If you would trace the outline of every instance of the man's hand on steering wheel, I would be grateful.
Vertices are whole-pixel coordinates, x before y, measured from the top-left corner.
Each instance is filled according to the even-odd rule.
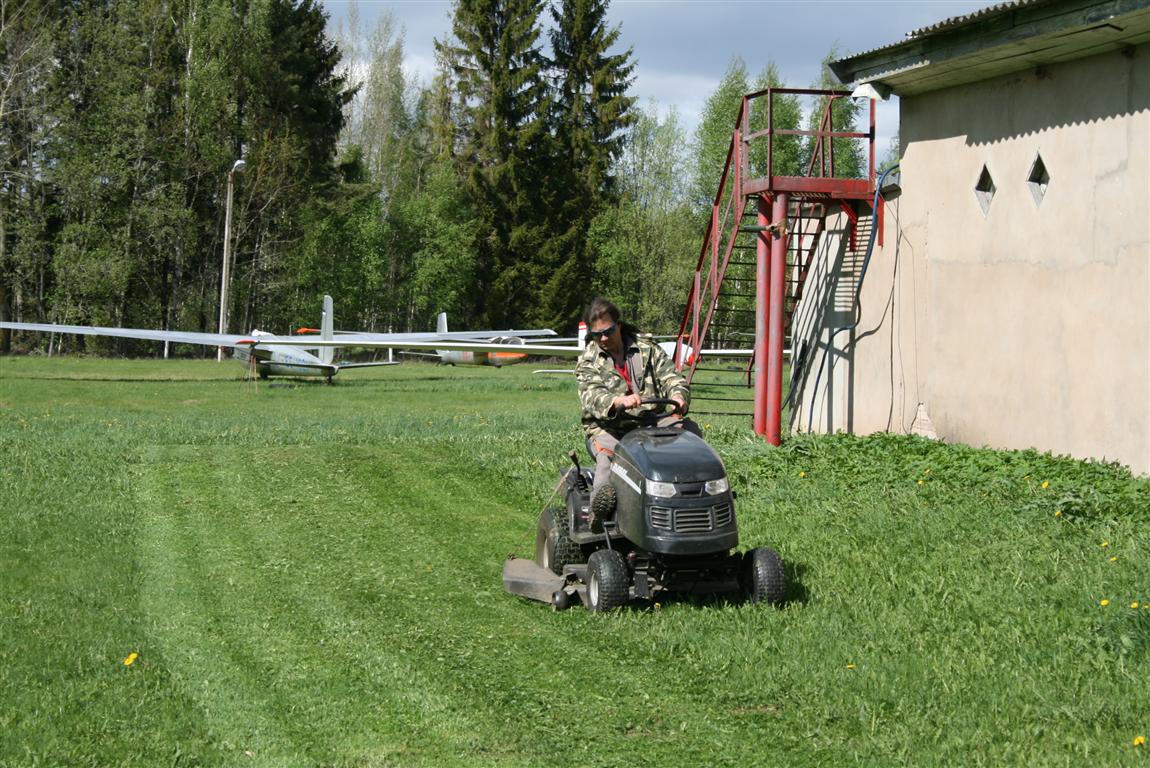
[[[641,396],[633,393],[624,395],[616,396],[613,401],[613,405],[616,410],[627,410],[638,407],[643,402]]]
[[[629,410],[644,405],[669,406],[676,415],[685,416],[687,411],[687,406],[683,398],[679,397],[665,398],[643,398],[637,394],[628,394],[614,397],[613,406],[616,410]]]
[[[648,405],[669,406],[674,414],[681,416],[685,415],[686,411],[686,404],[679,398],[646,398],[641,400],[641,405]]]

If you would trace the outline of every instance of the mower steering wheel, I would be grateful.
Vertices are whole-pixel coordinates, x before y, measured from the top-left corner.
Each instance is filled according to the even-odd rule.
[[[683,405],[671,398],[646,398],[641,400],[640,405],[658,405],[671,406],[673,414],[684,416]]]

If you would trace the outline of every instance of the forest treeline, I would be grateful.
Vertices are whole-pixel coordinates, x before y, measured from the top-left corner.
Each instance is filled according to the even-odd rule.
[[[691,137],[675,111],[637,102],[631,92],[637,63],[622,30],[607,21],[608,0],[456,0],[450,35],[436,42],[437,72],[430,84],[412,80],[404,69],[404,34],[388,11],[364,26],[354,6],[337,26],[314,0],[3,0],[0,4],[0,320],[216,331],[228,174],[239,158],[245,166],[235,174],[229,330],[260,328],[279,332],[317,321],[322,294],[335,296],[337,327],[361,330],[426,330],[438,311],[448,311],[455,328],[547,326],[572,331],[582,305],[597,293],[611,296],[642,326],[665,333],[677,328],[742,94],[782,83],[772,62],[752,78],[742,60],[733,59]],[[797,172],[809,155],[809,146],[793,135],[775,149],[775,172]],[[776,127],[795,128],[810,118],[796,100],[783,98],[773,108]],[[137,342],[90,338],[75,342],[93,349],[144,350]],[[860,173],[861,153],[846,147],[838,162]],[[847,103],[837,126],[854,120]]]

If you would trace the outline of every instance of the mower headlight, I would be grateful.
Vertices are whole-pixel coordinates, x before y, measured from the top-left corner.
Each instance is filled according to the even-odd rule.
[[[676,490],[674,484],[669,482],[663,482],[646,480],[646,490],[649,495],[659,497],[672,497],[676,495]]]
[[[729,488],[728,480],[724,477],[719,479],[708,481],[704,484],[704,490],[707,495],[718,495],[726,492]]]

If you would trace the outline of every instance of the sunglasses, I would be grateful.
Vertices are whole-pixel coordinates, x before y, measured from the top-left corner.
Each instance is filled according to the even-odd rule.
[[[618,324],[613,324],[610,326],[598,331],[591,331],[586,334],[586,339],[588,342],[597,340],[602,337],[608,337],[614,334]]]

